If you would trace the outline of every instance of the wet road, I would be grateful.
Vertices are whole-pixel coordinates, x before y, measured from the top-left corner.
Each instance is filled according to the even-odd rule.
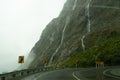
[[[74,73],[76,71],[78,71],[78,69],[64,69],[62,70],[58,70],[46,72],[38,73],[34,75],[26,77],[22,79],[19,80],[78,80]],[[80,69],[79,68],[79,70],[80,70]]]
[[[24,77],[18,80],[97,80],[99,80],[95,77],[99,75],[96,74],[98,74],[96,68],[75,68],[77,69],[73,68],[75,69],[70,68],[59,70],[49,71],[37,73],[36,74],[25,77]],[[104,75],[104,80],[119,80],[111,77],[105,77]],[[104,68],[103,72],[105,70]],[[115,68],[117,67],[112,67]],[[15,79],[17,80],[19,79]]]

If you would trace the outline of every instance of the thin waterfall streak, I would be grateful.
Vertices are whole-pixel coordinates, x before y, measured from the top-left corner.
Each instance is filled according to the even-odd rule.
[[[66,28],[68,24],[70,18],[68,16],[66,20],[65,26],[62,32],[62,36],[60,46],[63,44],[64,36]]]
[[[83,35],[81,39],[83,51],[85,51],[85,46],[84,41],[85,35]]]
[[[77,1],[78,0],[75,0],[74,3],[73,7],[72,8],[73,11],[76,7]]]
[[[88,0],[87,4],[86,5],[86,13],[85,13],[87,17],[88,21],[87,26],[87,33],[86,34],[83,35],[81,39],[81,40],[83,51],[85,51],[85,48],[84,39],[86,35],[88,33],[91,32],[91,27],[90,14],[90,4],[91,0]]]
[[[63,33],[61,41],[61,44],[59,45],[62,45],[64,37],[64,35],[68,22],[66,22],[65,26],[62,33]]]
[[[55,51],[51,57],[49,62],[48,65],[52,64],[53,59],[56,54],[60,48],[60,46],[58,46],[58,47]]]
[[[104,6],[94,5],[90,7],[100,8],[104,8],[113,9],[120,9],[120,7],[116,7],[108,6]]]
[[[91,23],[89,19],[88,22],[87,29],[88,33],[91,32]]]
[[[91,30],[91,26],[90,15],[90,4],[91,0],[89,0],[87,5],[86,10],[87,14],[86,12],[88,20],[87,30],[88,34]]]
[[[52,64],[53,59],[56,54],[60,48],[63,43],[64,38],[64,34],[69,21],[69,17],[67,17],[66,21],[65,26],[62,32],[62,36],[60,44],[51,57],[48,65]]]

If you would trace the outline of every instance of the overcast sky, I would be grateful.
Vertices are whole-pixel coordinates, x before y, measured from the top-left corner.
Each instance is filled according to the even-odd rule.
[[[64,4],[66,0],[0,0],[0,72],[4,72],[9,71],[16,68],[17,67],[21,64],[17,64],[18,56],[23,55],[27,56],[31,49],[34,45],[39,39],[42,31],[45,27],[53,18],[57,17],[62,9]]]

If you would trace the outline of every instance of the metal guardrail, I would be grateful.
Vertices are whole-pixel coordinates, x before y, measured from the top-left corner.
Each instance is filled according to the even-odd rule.
[[[18,71],[10,72],[11,73],[0,74],[0,80],[15,80],[13,79],[18,78],[28,76],[36,73],[48,71],[60,69],[64,69],[66,67],[60,67],[62,68],[58,67],[60,68],[56,67],[46,67],[44,68],[38,68],[30,69],[26,69]],[[120,77],[113,75],[110,73],[111,69],[108,69],[106,70],[102,73],[106,76],[111,77],[118,79],[120,79]]]
[[[30,69],[26,69],[18,71],[11,72],[9,73],[1,74],[0,76],[0,80],[14,80],[12,79],[17,78],[30,75],[33,74],[40,72],[53,70],[60,69],[62,68],[55,68],[51,67],[47,67],[45,68],[40,68]]]

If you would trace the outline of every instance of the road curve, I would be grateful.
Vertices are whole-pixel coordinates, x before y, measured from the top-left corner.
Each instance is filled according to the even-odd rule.
[[[76,79],[76,76],[72,74],[74,73],[74,72],[78,70],[79,69],[61,69],[63,70],[58,70],[46,72],[38,73],[34,75],[26,77],[22,79],[19,80],[79,80],[81,79]]]
[[[97,72],[99,71],[95,68],[66,68],[68,69],[64,69],[49,71],[45,71],[31,75],[26,77],[23,77],[20,79],[21,78],[17,79],[13,79],[16,80],[98,80],[96,78],[98,74]],[[119,80],[114,78],[113,78],[104,76],[104,80]],[[104,70],[111,68],[117,68],[115,67],[111,67],[107,68],[104,68]]]

